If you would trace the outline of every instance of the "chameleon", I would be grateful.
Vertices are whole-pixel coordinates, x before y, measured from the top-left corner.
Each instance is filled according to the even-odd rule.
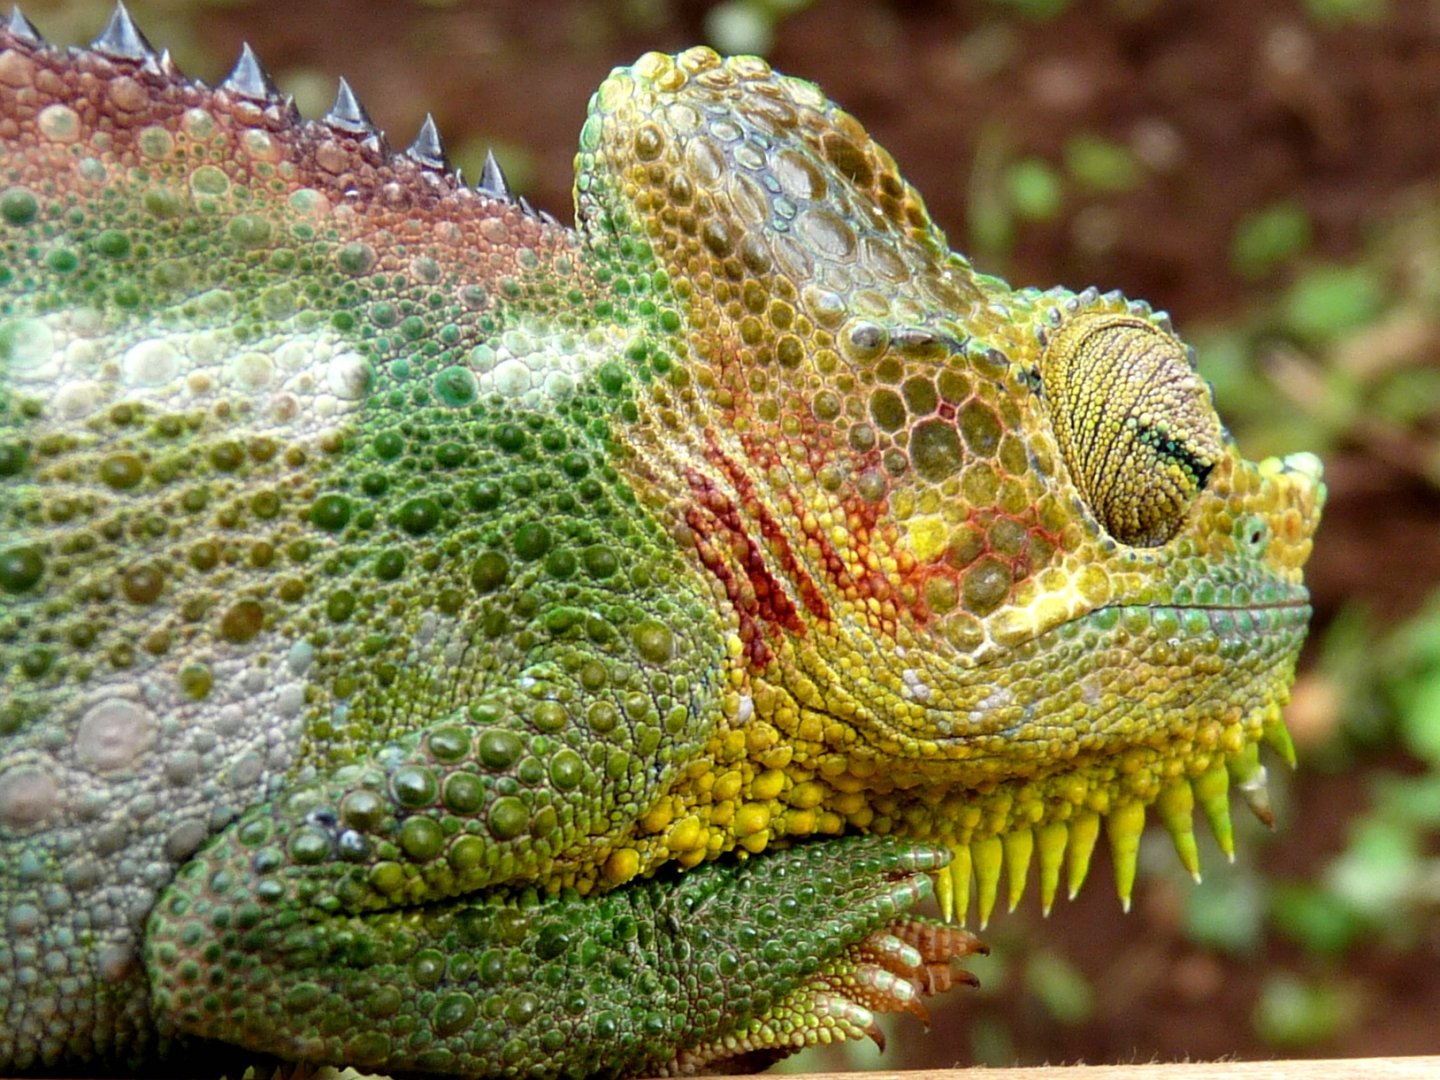
[[[1269,817],[1261,744],[1294,763],[1281,714],[1310,612],[1302,571],[1326,496],[1319,459],[1308,453],[1248,462],[1222,425],[1193,355],[1164,313],[1112,291],[1012,288],[955,253],[887,152],[813,84],[705,48],[643,57],[599,86],[579,134],[572,229],[513,193],[492,157],[472,187],[450,165],[430,119],[406,149],[392,147],[344,81],[328,115],[305,121],[249,49],[214,87],[183,75],[120,7],[88,47],[53,47],[17,9],[0,32],[0,1071],[130,1072],[193,1064],[199,1052],[467,1076],[645,1075],[759,1067],[797,1048],[873,1034],[878,1011],[925,1013],[924,999],[951,986],[1004,892],[1012,909],[1033,877],[1044,907],[1080,888],[1103,831],[1127,909],[1147,819],[1168,831],[1183,866],[1198,874],[1196,818],[1232,853],[1231,795]]]

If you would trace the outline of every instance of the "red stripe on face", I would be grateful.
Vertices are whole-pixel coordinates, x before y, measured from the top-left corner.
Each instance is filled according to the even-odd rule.
[[[747,657],[753,667],[764,667],[773,656],[765,638],[788,631],[800,635],[806,628],[793,602],[767,566],[764,554],[747,530],[735,503],[705,475],[692,470],[686,476],[696,501],[686,509],[686,517],[701,564],[717,579],[736,614]]]
[[[808,612],[817,620],[828,621],[832,618],[830,608],[819,588],[797,556],[791,543],[772,511],[756,493],[756,486],[751,476],[718,448],[714,439],[710,437],[707,457],[722,470],[739,495],[743,510],[758,523],[762,537],[779,562],[780,570],[785,580],[791,583]],[[753,440],[745,439],[746,453],[755,467],[766,469],[779,463],[772,450],[755,444]]]

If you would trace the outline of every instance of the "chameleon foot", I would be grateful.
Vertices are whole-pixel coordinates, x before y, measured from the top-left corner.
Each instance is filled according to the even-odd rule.
[[[887,1041],[875,1014],[908,1012],[929,1026],[930,1018],[923,999],[959,984],[978,986],[976,976],[955,966],[955,962],[975,953],[988,954],[988,948],[970,932],[933,920],[911,917],[897,920],[866,937],[820,968],[808,982],[798,987],[764,1015],[736,1028],[719,1039],[681,1053],[665,1072],[669,1075],[758,1071],[791,1054],[810,1047],[869,1037],[883,1052]]]

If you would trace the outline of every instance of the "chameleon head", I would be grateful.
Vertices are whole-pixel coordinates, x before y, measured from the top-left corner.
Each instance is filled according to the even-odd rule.
[[[686,528],[732,534],[716,548],[739,588],[738,720],[771,725],[784,745],[783,782],[749,788],[769,836],[849,827],[943,839],[957,856],[939,891],[945,907],[964,911],[973,873],[985,918],[1006,864],[1014,898],[1036,853],[1047,907],[1068,857],[1070,889],[1078,887],[1103,822],[1127,903],[1146,811],[1153,806],[1194,871],[1193,809],[1198,803],[1229,850],[1227,789],[1233,776],[1256,812],[1267,815],[1258,742],[1292,753],[1280,716],[1309,613],[1301,572],[1324,499],[1318,459],[1306,453],[1256,464],[1244,460],[1219,422],[1208,389],[1165,315],[1114,293],[1014,290],[973,270],[947,243],[888,154],[810,84],[776,75],[761,61],[694,50],[674,58],[652,55],[609,79],[594,98],[578,161],[577,214],[596,262],[637,260],[682,310],[683,342],[668,378],[654,382],[627,435],[656,475],[705,477],[707,499]],[[666,493],[679,502],[695,496],[695,481]]]

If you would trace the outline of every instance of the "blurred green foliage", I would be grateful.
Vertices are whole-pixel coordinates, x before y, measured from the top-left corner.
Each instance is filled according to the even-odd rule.
[[[1020,160],[1009,166],[1006,182],[1010,203],[1020,218],[1036,221],[1050,221],[1058,217],[1063,207],[1064,183],[1060,175],[1043,159],[1033,157]]]
[[[1093,989],[1082,973],[1061,954],[1047,949],[1031,953],[1026,964],[1024,975],[1028,990],[1054,1019],[1063,1024],[1072,1025],[1083,1023],[1093,1015],[1095,1006]]]
[[[1277,1048],[1302,1049],[1320,1043],[1334,1035],[1356,1015],[1353,994],[1342,987],[1326,983],[1307,981],[1285,973],[1267,977],[1253,1013],[1253,1024],[1260,1037]]]
[[[1316,22],[1322,25],[1337,26],[1349,24],[1371,24],[1383,20],[1390,12],[1388,0],[1304,0],[1304,7],[1308,15]]]
[[[991,5],[1006,11],[1029,19],[1044,20],[1056,17],[1070,6],[1070,0],[990,0]]]
[[[778,27],[787,18],[809,7],[814,0],[723,0],[709,9],[705,17],[705,29],[708,43],[722,53],[764,55],[770,51]]]
[[[1385,290],[1375,271],[1367,266],[1336,266],[1320,265],[1310,269],[1296,280],[1285,296],[1281,314],[1284,328],[1292,333],[1301,343],[1321,347],[1349,333],[1372,324],[1385,304]]]
[[[1142,182],[1142,170],[1133,153],[1125,145],[1091,134],[1081,133],[1068,138],[1064,150],[1065,167],[1070,177],[1082,188],[1094,192],[1114,194],[1132,190]]]
[[[1231,264],[1237,273],[1248,279],[1264,278],[1288,260],[1303,252],[1311,244],[1312,230],[1309,217],[1303,206],[1292,200],[1284,200],[1248,214],[1237,225],[1231,245]]]

